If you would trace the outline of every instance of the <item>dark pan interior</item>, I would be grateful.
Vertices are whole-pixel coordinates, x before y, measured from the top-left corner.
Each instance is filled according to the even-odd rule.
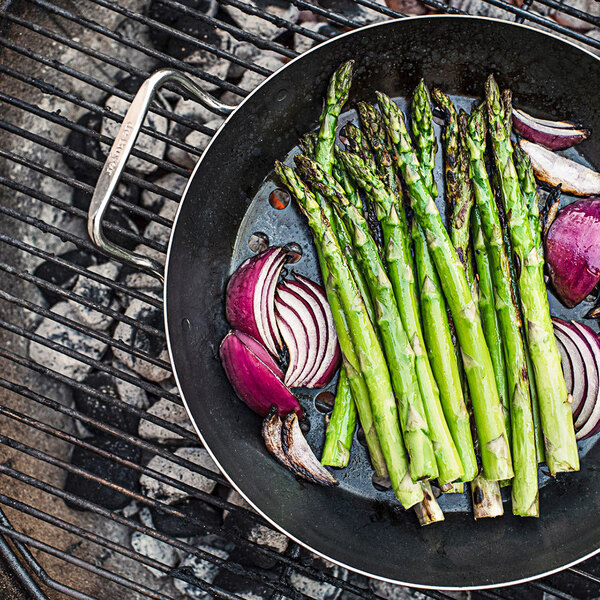
[[[367,475],[359,483],[329,490],[298,482],[268,456],[259,433],[260,420],[234,396],[218,361],[218,345],[228,329],[224,316],[224,292],[238,235],[240,247],[249,230],[244,215],[276,158],[285,157],[302,133],[315,127],[328,77],[339,63],[352,57],[358,62],[349,105],[359,99],[372,100],[376,88],[398,97],[410,92],[421,77],[452,94],[475,97],[480,95],[486,76],[493,71],[502,86],[510,86],[518,103],[561,118],[583,122],[597,133],[600,123],[595,87],[600,75],[600,63],[595,58],[557,39],[518,25],[481,18],[441,16],[401,20],[373,26],[336,39],[293,61],[261,87],[234,113],[208,149],[195,172],[182,205],[171,242],[166,283],[166,313],[173,363],[184,398],[203,438],[222,469],[254,506],[291,536],[329,558],[370,575],[422,587],[474,587],[491,586],[538,576],[593,553],[600,543],[600,471],[599,448],[594,445],[585,456],[580,473],[563,475],[541,488],[541,518],[526,520],[511,516],[508,504],[504,518],[476,523],[468,510],[447,510],[445,523],[420,529],[411,511],[405,512],[386,494],[375,494]],[[597,135],[579,147],[590,162],[600,168],[600,146]],[[557,315],[581,319],[581,310],[568,312],[553,303]]]

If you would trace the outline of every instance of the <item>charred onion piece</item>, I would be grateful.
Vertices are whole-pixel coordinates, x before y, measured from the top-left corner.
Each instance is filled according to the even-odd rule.
[[[295,396],[283,383],[275,372],[246,344],[243,337],[238,336],[236,331],[230,331],[221,343],[220,354],[223,367],[231,384],[239,398],[258,414],[264,417],[269,411],[272,405],[276,405],[281,415],[285,415],[290,411],[295,411],[302,415],[302,410]]]
[[[278,461],[289,469],[295,474],[297,474],[297,470],[285,454],[282,444],[282,428],[283,422],[279,415],[276,407],[272,406],[264,420],[262,426],[262,435],[267,449]]]
[[[282,435],[282,443],[285,454],[288,459],[298,470],[298,474],[304,478],[315,483],[327,486],[333,486],[338,484],[329,471],[322,466],[310,447],[301,430],[299,424],[298,417],[295,413],[291,412],[285,418],[283,422]]]
[[[579,128],[572,123],[563,121],[550,121],[534,117],[519,109],[513,109],[513,126],[515,131],[525,139],[542,145],[551,150],[558,150],[568,148],[583,141],[590,135],[590,130]]]
[[[564,193],[580,196],[600,195],[600,174],[577,162],[556,154],[540,145],[522,139],[519,144],[523,151],[527,153],[530,158],[535,175],[540,180],[554,187],[562,183],[562,189]]]

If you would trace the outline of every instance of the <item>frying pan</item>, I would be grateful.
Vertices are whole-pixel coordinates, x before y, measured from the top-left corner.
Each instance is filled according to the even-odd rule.
[[[600,166],[600,116],[596,85],[600,79],[600,62],[591,54],[565,41],[522,25],[485,18],[458,16],[431,16],[384,22],[344,34],[305,53],[271,76],[234,110],[209,97],[185,76],[172,71],[159,71],[143,84],[128,113],[100,177],[90,208],[89,233],[100,249],[160,276],[161,267],[154,260],[126,252],[107,241],[102,232],[102,218],[156,89],[165,82],[177,85],[222,114],[231,113],[200,159],[183,194],[170,242],[165,277],[165,319],[170,355],[181,395],[200,438],[230,482],[259,513],[290,537],[311,550],[339,564],[372,577],[416,587],[450,589],[484,588],[517,583],[545,575],[592,556],[600,547],[600,448],[592,442],[582,446],[582,470],[550,480],[544,476],[540,494],[541,516],[538,520],[513,517],[507,504],[504,518],[475,522],[464,497],[446,494],[440,501],[446,515],[446,522],[421,529],[412,511],[403,511],[390,492],[377,491],[372,484],[365,449],[355,440],[350,467],[336,474],[341,486],[327,489],[298,481],[268,455],[260,435],[260,420],[235,397],[218,360],[218,346],[228,329],[224,313],[224,292],[229,275],[250,252],[247,239],[255,231],[265,231],[274,245],[298,240],[305,252],[296,269],[315,278],[318,273],[307,227],[293,203],[280,212],[268,206],[267,195],[277,184],[271,173],[274,159],[288,156],[301,134],[315,127],[329,76],[341,62],[352,58],[357,62],[348,108],[361,99],[373,101],[375,89],[400,98],[409,94],[422,76],[430,86],[438,86],[464,104],[482,93],[485,78],[493,71],[501,86],[512,88],[517,105],[585,124],[597,133],[579,147],[590,163]],[[311,419],[308,440],[319,452],[323,439],[323,423],[310,395],[299,395]],[[552,313],[565,318],[583,319],[582,308],[569,311],[551,298]]]

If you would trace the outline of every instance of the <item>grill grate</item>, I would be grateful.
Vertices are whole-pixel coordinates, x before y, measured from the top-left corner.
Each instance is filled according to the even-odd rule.
[[[406,16],[399,10],[481,14],[487,11],[556,32],[592,50],[600,50],[600,14],[593,2],[478,0],[425,0],[381,3],[377,0],[322,0],[320,4],[299,0],[205,0],[201,2],[165,0],[85,0],[81,2],[21,0],[0,5],[0,101],[2,108],[0,154],[0,298],[3,306],[0,321],[0,552],[34,598],[102,599],[116,597],[170,599],[191,598],[353,599],[436,598],[592,598],[600,596],[600,560],[594,559],[560,574],[513,588],[458,594],[428,591],[421,594],[369,580],[324,563],[278,533],[242,503],[210,462],[193,462],[187,448],[200,448],[175,391],[164,349],[160,288],[144,274],[106,262],[86,237],[84,220],[95,180],[103,163],[102,144],[111,145],[114,125],[123,122],[122,104],[134,98],[129,81],[138,82],[160,67],[173,67],[196,77],[229,102],[238,103],[281,63],[336,33],[373,21]],[[124,175],[107,228],[108,234],[163,261],[178,194],[203,146],[219,125],[216,115],[196,114],[166,90],[143,131],[149,143],[134,151],[138,166]],[[106,302],[88,292],[91,288],[105,290]]]

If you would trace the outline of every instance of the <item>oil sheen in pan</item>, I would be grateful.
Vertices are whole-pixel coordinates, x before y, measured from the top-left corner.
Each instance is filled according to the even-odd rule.
[[[304,217],[293,200],[283,209],[274,208],[269,201],[269,194],[281,186],[275,174],[271,171],[264,180],[249,206],[238,231],[229,272],[234,271],[243,260],[253,255],[248,243],[253,233],[261,232],[267,235],[270,245],[284,245],[294,241],[302,247],[303,254],[299,262],[287,267],[288,272],[295,270],[319,282],[321,278],[309,228]],[[372,486],[372,471],[366,449],[355,436],[350,463],[346,469],[334,469],[335,476],[340,482],[340,490],[397,506],[397,501],[391,491],[381,491]],[[315,407],[315,398],[322,390],[295,389],[295,393],[306,410],[310,426],[306,438],[319,457],[324,443],[325,427],[323,415]],[[583,317],[590,308],[591,304],[584,302],[573,309],[566,308],[550,293],[551,312],[553,316],[585,322],[597,331],[596,323]],[[439,142],[434,172],[439,195],[436,201],[442,217],[446,222],[446,208],[444,200],[443,151]],[[438,501],[445,512],[471,511],[470,500],[465,494],[444,494]],[[463,108],[470,112],[476,100],[472,98],[461,96],[451,96],[457,109]],[[599,436],[594,436],[578,444],[582,461]],[[340,127],[350,121],[358,124],[357,111],[351,110],[340,115]],[[545,474],[545,468],[540,467],[539,472],[540,486],[552,485],[552,479]],[[562,153],[570,158],[587,164],[574,148]],[[295,146],[284,159],[286,164],[293,165],[293,156],[301,150]],[[407,107],[407,100],[403,98],[394,99],[404,111]],[[562,196],[561,207],[573,201],[574,197]],[[441,138],[441,126],[434,124],[438,143]],[[502,489],[504,499],[510,499],[510,487]],[[327,389],[334,392],[337,382],[337,376]]]

